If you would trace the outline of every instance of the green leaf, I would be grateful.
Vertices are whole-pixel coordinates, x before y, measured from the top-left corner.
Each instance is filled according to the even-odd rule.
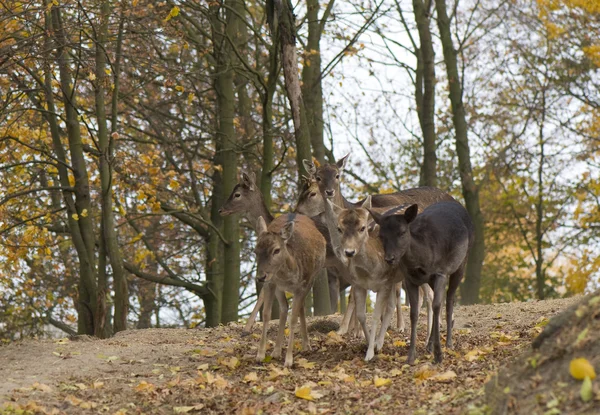
[[[592,386],[592,382],[589,376],[586,376],[582,384],[580,391],[580,395],[583,402],[590,402],[593,396]]]

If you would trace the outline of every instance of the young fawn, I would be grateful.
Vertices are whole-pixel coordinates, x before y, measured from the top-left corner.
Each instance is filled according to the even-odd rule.
[[[369,221],[369,213],[367,209],[371,207],[371,198],[367,197],[362,207],[353,209],[345,209],[334,204],[328,200],[326,214],[332,214],[335,219],[335,227],[329,231],[338,235],[341,251],[348,263],[349,274],[354,291],[357,318],[361,325],[368,343],[368,348],[365,358],[367,362],[374,357],[375,348],[379,351],[383,346],[385,335],[391,319],[395,305],[395,284],[401,281],[403,274],[396,268],[388,266],[384,258],[383,248],[378,237],[369,236],[367,229]],[[375,307],[372,319],[372,327],[369,331],[366,322],[366,297],[368,289],[377,293]],[[381,322],[381,328],[377,330],[378,323]]]
[[[418,209],[417,205],[411,205],[401,214],[382,214],[372,211],[372,216],[380,227],[379,234],[387,263],[400,269],[406,277],[406,285],[411,309],[410,313],[411,323],[411,340],[408,358],[408,364],[414,364],[416,353],[416,329],[418,314],[416,307],[418,300],[418,287],[428,283],[434,290],[433,309],[433,330],[427,345],[427,349],[434,352],[434,362],[441,363],[443,359],[440,338],[440,314],[443,294],[449,281],[446,297],[446,318],[447,328],[446,347],[452,347],[452,321],[455,292],[463,276],[468,254],[474,238],[473,225],[468,213],[464,207],[457,202],[441,202],[430,206],[417,216]]]
[[[264,321],[262,335],[258,349],[257,360],[261,362],[265,359],[267,334],[274,294],[280,304],[281,313],[278,334],[274,350],[273,357],[277,358],[281,356],[281,351],[287,314],[287,302],[283,293],[287,291],[293,293],[292,314],[289,321],[290,331],[284,366],[291,367],[293,363],[293,351],[295,326],[299,316],[303,350],[310,349],[306,325],[304,302],[305,298],[312,286],[315,276],[325,266],[326,252],[326,241],[311,219],[303,215],[293,213],[280,216],[272,221],[268,228],[262,216],[257,220],[258,239],[255,251],[257,262],[257,276],[258,280],[266,283],[263,289],[264,293],[264,305],[263,309]]]

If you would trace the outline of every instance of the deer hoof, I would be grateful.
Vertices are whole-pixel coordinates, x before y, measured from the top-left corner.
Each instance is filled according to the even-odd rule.
[[[371,348],[369,348],[365,357],[365,361],[367,361],[367,362],[373,359],[374,355],[374,350]]]
[[[258,353],[256,357],[256,361],[259,363],[263,363],[265,359],[265,353]]]
[[[284,363],[284,367],[286,367],[291,368],[293,365],[293,358],[287,355]]]
[[[281,357],[281,349],[277,350],[274,350],[272,354],[271,353],[272,358],[276,359],[280,359]]]

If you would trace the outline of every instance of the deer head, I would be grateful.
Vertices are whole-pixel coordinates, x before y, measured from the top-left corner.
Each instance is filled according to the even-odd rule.
[[[269,232],[266,223],[262,217],[258,218],[257,225],[258,240],[255,250],[257,261],[257,278],[259,282],[263,282],[271,280],[276,273],[285,265],[289,255],[286,243],[292,237],[294,230],[294,221],[289,221],[281,228],[280,232]]]
[[[395,213],[405,206],[396,208],[389,212],[382,214],[369,210],[374,220],[379,226],[379,237],[383,246],[385,255],[384,258],[387,263],[391,265],[397,264],[407,251],[410,244],[410,237],[409,224],[416,218],[418,211],[418,204],[413,204],[408,206],[402,214]]]
[[[364,250],[369,237],[368,226],[369,228],[369,212],[367,209],[371,207],[371,199],[369,195],[363,203],[361,208],[351,209],[344,209],[334,204],[329,200],[326,202],[331,204],[336,219],[337,231],[340,236],[340,249],[342,254],[348,258],[352,258]]]
[[[315,179],[322,195],[327,198],[334,198],[340,191],[340,179],[350,154],[349,153],[334,164],[325,164],[318,167],[311,161],[304,159],[303,164],[308,173]]]
[[[305,178],[297,205],[296,211],[310,217],[316,216],[324,211],[324,199],[320,192],[317,182],[312,178]]]
[[[219,214],[223,216],[227,216],[238,213],[246,213],[253,205],[262,203],[260,192],[256,185],[256,177],[253,172],[241,171],[239,182],[234,188],[228,199],[219,210]]]

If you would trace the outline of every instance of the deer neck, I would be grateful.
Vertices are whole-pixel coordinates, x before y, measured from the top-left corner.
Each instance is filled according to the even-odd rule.
[[[286,252],[285,264],[281,267],[276,277],[276,283],[281,284],[287,291],[292,291],[299,286],[302,285],[302,277],[300,268],[298,262],[290,252]]]
[[[381,271],[384,262],[383,247],[378,237],[369,237],[356,257],[356,266],[364,269],[370,272],[374,275],[378,275]]]
[[[259,199],[253,202],[245,216],[250,223],[255,227],[259,217],[262,217],[268,226],[272,222],[274,218],[266,206],[262,194],[259,193],[260,196]]]
[[[342,195],[341,190],[339,184],[336,190],[335,188],[335,195],[332,200],[337,206],[343,207],[346,209],[353,208],[354,206],[355,205],[350,202]]]
[[[347,260],[341,249],[341,237],[337,229],[337,219],[330,204],[326,202],[325,205],[325,211],[321,214],[321,218],[324,223],[327,227],[329,233],[330,241],[331,246],[333,251],[336,256],[343,264],[347,265]]]

